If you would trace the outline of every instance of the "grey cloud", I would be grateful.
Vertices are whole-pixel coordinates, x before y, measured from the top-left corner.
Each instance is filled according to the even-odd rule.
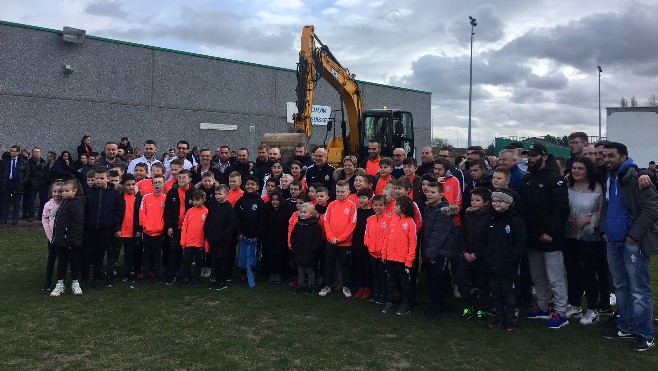
[[[565,88],[569,82],[565,75],[561,72],[554,72],[554,73],[542,76],[531,73],[527,76],[526,86],[533,88],[547,90],[557,90]]]
[[[120,7],[124,4],[118,1],[95,1],[86,6],[83,11],[84,13],[92,15],[103,16],[114,18],[120,18],[122,19],[127,17],[129,14]]]
[[[596,65],[609,66],[631,66],[637,63],[655,64],[658,54],[658,40],[655,35],[658,34],[658,23],[654,21],[658,13],[658,6],[644,5],[640,6],[631,6],[622,14],[609,13],[593,15],[561,26],[534,30],[510,42],[497,52],[498,55],[513,55],[523,58],[545,58],[583,70],[593,69]],[[649,74],[655,71],[655,67],[635,70],[639,74]]]
[[[477,8],[469,15],[477,19],[477,25],[474,29],[475,34],[474,37],[477,42],[494,42],[502,39],[504,35],[504,24],[496,14],[495,8],[491,5],[485,5]],[[446,27],[448,32],[452,34],[457,39],[460,44],[465,45],[470,43],[470,33],[471,27],[468,17],[464,15],[463,19],[457,19],[453,21]]]

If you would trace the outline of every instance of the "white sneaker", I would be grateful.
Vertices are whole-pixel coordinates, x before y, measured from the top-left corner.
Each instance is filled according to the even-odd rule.
[[[211,274],[211,269],[207,267],[204,267],[202,270],[201,277],[204,278],[209,278]]]
[[[329,286],[325,286],[324,288],[319,291],[319,296],[324,297],[331,293],[331,288]]]
[[[616,305],[616,295],[613,293],[611,293],[610,296],[610,306],[612,306]]]
[[[461,295],[459,291],[458,286],[459,285],[455,284],[453,286],[453,294],[454,298],[460,299],[461,297]]]
[[[348,298],[352,296],[351,290],[347,287],[343,287],[343,290],[342,290],[345,297]]]
[[[593,324],[599,321],[599,316],[597,311],[595,310],[587,310],[584,316],[580,319],[580,323],[584,325]]]
[[[65,292],[65,287],[63,283],[57,283],[55,287],[51,293],[50,296],[57,297],[61,295],[61,294]]]
[[[71,288],[73,295],[80,295],[82,294],[82,290],[78,282],[73,282]]]
[[[582,308],[580,308],[569,305],[567,308],[566,313],[566,318],[581,318],[582,316]]]

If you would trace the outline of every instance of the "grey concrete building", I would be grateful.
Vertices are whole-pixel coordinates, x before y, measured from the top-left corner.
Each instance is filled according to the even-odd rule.
[[[265,132],[288,132],[290,125],[286,121],[286,103],[295,101],[296,74],[294,70],[273,67],[101,38],[87,35],[81,45],[63,40],[61,31],[0,21],[0,143],[4,151],[15,143],[25,147],[39,146],[44,150],[70,150],[73,154],[83,134],[92,135],[94,150],[100,150],[106,141],[118,141],[123,136],[128,136],[135,147],[147,139],[154,139],[158,144],[158,156],[182,138],[194,145],[213,148],[226,143],[232,148],[245,147],[255,150]],[[414,114],[416,149],[431,143],[431,93],[364,82],[360,82],[368,109],[386,106],[410,111]],[[317,86],[315,104],[340,109],[339,95],[322,79]],[[313,127],[312,144],[322,144],[326,132],[324,126]],[[202,123],[209,123],[232,130],[201,129]],[[290,60],[290,65],[294,68],[296,61]]]

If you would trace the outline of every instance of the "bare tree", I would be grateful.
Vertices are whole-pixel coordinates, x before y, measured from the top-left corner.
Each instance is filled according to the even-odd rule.
[[[658,107],[658,99],[655,94],[652,94],[649,98],[647,104],[648,102],[648,106],[653,107]]]
[[[431,146],[434,152],[436,153],[440,150],[446,148],[451,148],[449,149],[455,148],[450,144],[447,139],[443,138],[436,138],[436,137],[432,139]]]
[[[628,106],[628,102],[626,98],[624,97],[622,97],[620,102],[620,106],[622,107],[626,107]]]
[[[635,97],[633,95],[630,100],[630,106],[633,107],[637,107],[637,101]]]

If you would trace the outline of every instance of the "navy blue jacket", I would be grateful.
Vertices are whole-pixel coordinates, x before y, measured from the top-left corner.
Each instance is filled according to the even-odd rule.
[[[111,229],[113,233],[120,231],[125,211],[125,202],[122,193],[117,190],[111,183],[104,189],[95,186],[87,189],[85,195],[86,199],[85,208],[85,227],[92,230]]]

